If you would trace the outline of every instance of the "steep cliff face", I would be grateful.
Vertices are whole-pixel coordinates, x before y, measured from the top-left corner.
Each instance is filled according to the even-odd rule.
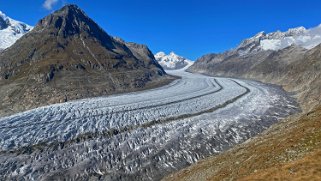
[[[146,45],[139,44],[131,42],[125,42],[126,46],[131,50],[133,54],[137,59],[144,60],[146,66],[154,66],[158,68],[163,71],[163,69],[160,65],[155,58],[153,54]]]
[[[312,108],[316,105],[321,105],[321,78],[320,80],[321,74],[321,45],[319,45],[305,53],[303,57],[289,66],[288,74],[287,72],[286,76],[292,79],[292,80],[285,81],[283,82],[288,90],[294,90],[298,92],[299,99],[306,108],[310,110]]]
[[[164,84],[170,80],[164,71],[157,63],[146,46],[133,45],[123,42],[117,41],[103,30],[80,9],[74,5],[68,5],[39,21],[35,28],[16,42],[13,46],[3,51],[0,55],[0,95],[5,98],[0,105],[0,111],[9,113],[24,110],[43,105],[75,99],[112,94],[122,92],[126,92],[144,89]]]

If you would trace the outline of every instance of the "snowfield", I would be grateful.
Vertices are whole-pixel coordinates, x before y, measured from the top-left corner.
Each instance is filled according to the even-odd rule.
[[[20,38],[25,34],[33,29],[33,27],[19,21],[14,20],[7,16],[2,12],[0,10],[0,50],[3,49],[5,49],[11,46],[12,45]]]
[[[290,29],[286,32],[282,32],[278,31],[273,33],[267,34],[266,37],[261,40],[260,44],[263,50],[273,50],[275,51],[294,45],[300,46],[307,49],[311,49],[315,47],[321,43],[321,25],[318,26],[313,28],[307,29],[303,27],[301,27]]]
[[[0,119],[0,180],[22,179],[31,180],[66,179],[71,178],[75,180],[101,179],[108,180],[158,180],[169,173],[187,166],[207,156],[221,152],[261,132],[279,119],[298,111],[295,101],[279,88],[252,81],[223,78],[216,78],[203,75],[187,73],[182,70],[175,70],[167,73],[183,77],[166,86],[151,90],[112,96],[87,99],[43,107]]]

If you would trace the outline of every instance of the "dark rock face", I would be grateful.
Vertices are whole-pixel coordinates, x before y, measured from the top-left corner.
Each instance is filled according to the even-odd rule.
[[[159,74],[163,74],[161,73],[164,71],[163,69],[158,63],[155,59],[154,55],[153,54],[148,48],[146,45],[137,44],[132,42],[127,42],[126,45],[133,53],[135,57],[141,60],[145,60],[145,65],[148,66],[155,66],[159,68],[160,69]]]
[[[8,23],[1,17],[0,18],[0,30],[4,29],[8,27]]]
[[[94,96],[108,95],[114,93],[131,91],[144,89],[163,84],[171,79],[166,75],[164,71],[156,62],[149,49],[145,46],[117,41],[103,30],[80,9],[74,5],[68,5],[39,21],[36,27],[30,32],[17,41],[13,46],[3,51],[0,55],[0,95],[7,98],[7,102],[3,101],[0,106],[0,116],[4,111],[7,114],[39,106],[58,102],[66,97],[70,100]],[[11,108],[7,108],[9,104]]]

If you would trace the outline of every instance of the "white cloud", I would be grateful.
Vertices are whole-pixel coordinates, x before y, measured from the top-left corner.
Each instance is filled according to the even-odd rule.
[[[43,2],[43,7],[48,10],[51,10],[53,7],[58,1],[59,0],[45,0],[44,4]]]

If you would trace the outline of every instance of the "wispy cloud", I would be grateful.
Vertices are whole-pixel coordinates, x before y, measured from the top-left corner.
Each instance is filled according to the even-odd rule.
[[[51,10],[55,4],[57,4],[59,0],[45,0],[44,4],[43,2],[43,7],[48,10]]]

